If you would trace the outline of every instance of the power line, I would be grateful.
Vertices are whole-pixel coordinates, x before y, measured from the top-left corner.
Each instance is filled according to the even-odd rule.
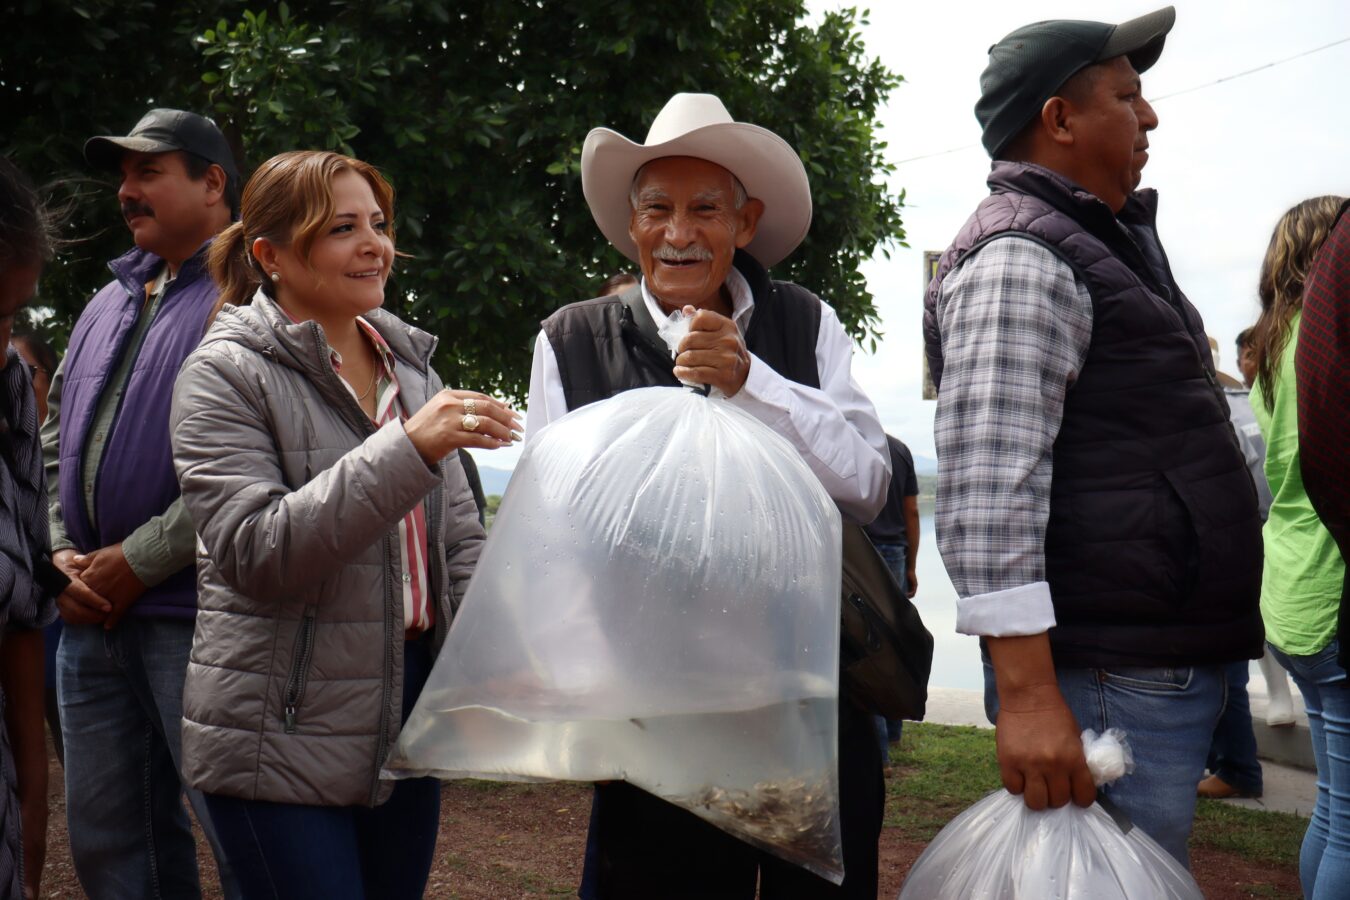
[[[1150,102],[1155,102],[1179,96],[1205,88],[1210,87],[1308,56],[1350,41],[1350,35],[1338,40],[1279,60],[1273,61],[1257,67],[1219,78],[1214,81],[1198,85],[1158,97]]]
[[[1210,87],[1274,67],[1350,42],[1350,35],[1345,38],[1243,71],[1222,77],[1210,82],[1200,84],[1151,99],[1151,104]],[[980,147],[980,144],[973,143],[943,150],[911,157],[897,161],[894,165],[899,166],[907,163],[944,156]]]
[[[975,148],[981,146],[978,144],[969,144],[949,149],[912,157],[898,161],[895,165],[902,165],[910,162],[943,156]]]

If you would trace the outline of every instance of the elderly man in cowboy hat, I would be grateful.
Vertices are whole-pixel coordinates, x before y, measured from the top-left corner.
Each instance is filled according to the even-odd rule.
[[[787,257],[803,239],[812,218],[810,188],[801,161],[785,140],[761,127],[733,121],[720,100],[710,95],[678,94],[658,114],[643,145],[601,127],[588,134],[582,157],[583,191],[602,234],[642,268],[642,282],[621,294],[568,305],[545,320],[535,347],[527,419],[529,435],[573,409],[636,387],[704,383],[790,440],[847,517],[868,523],[884,504],[890,474],[887,442],[872,405],[850,376],[852,343],[829,306],[800,286],[770,279],[766,269]],[[870,716],[841,705],[839,768],[845,879],[840,887],[752,848],[688,813],[622,782],[599,786],[592,823],[593,854],[587,873],[600,898],[754,897],[757,879],[762,897],[875,897],[877,885],[877,847],[883,804],[881,763]],[[678,309],[693,317],[674,360],[653,326]]]

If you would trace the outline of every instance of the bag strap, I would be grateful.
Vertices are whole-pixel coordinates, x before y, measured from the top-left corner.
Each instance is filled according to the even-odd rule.
[[[640,283],[622,292],[619,296],[619,300],[627,308],[638,331],[646,340],[669,355],[669,351],[664,341],[659,334],[657,325],[652,317],[643,297]]]

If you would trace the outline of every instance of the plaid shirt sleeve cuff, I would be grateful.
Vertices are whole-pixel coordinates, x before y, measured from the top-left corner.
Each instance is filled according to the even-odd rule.
[[[956,629],[958,633],[987,637],[1007,637],[1032,635],[1044,632],[1056,624],[1048,582],[1039,581],[1012,588],[958,599]]]

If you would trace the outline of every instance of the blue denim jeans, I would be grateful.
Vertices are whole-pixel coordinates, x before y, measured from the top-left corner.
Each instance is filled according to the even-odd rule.
[[[1317,801],[1301,848],[1300,875],[1305,897],[1309,900],[1345,900],[1350,897],[1350,684],[1345,670],[1337,662],[1340,641],[1334,640],[1320,652],[1307,656],[1290,656],[1269,644],[1272,655],[1290,674],[1302,693],[1308,718],[1317,770]]]
[[[1213,736],[1207,767],[1223,781],[1244,794],[1259,797],[1263,791],[1262,769],[1257,757],[1257,746],[1253,730],[1247,686],[1249,679],[1249,661],[1243,660],[1225,665],[1225,673],[1227,693],[1224,709]]]
[[[59,761],[64,765],[64,744],[60,721],[59,703],[57,692],[57,677],[56,658],[64,623],[59,618],[44,629],[44,672],[45,676],[44,695],[45,717]]]
[[[205,796],[223,846],[249,900],[306,900],[414,900],[423,897],[432,863],[439,825],[440,781],[432,777],[397,781],[390,799],[378,807],[331,807],[257,801],[211,794]],[[405,723],[428,676],[433,662],[428,639],[405,642],[403,717]]]
[[[1109,728],[1122,729],[1133,754],[1135,771],[1103,789],[1106,795],[1139,827],[1183,864],[1189,866],[1187,846],[1196,806],[1196,785],[1203,776],[1211,737],[1223,708],[1225,689],[1223,666],[1169,668],[1123,667],[1056,669],[1060,690],[1082,729],[1092,729],[1100,733]],[[990,722],[997,722],[998,701],[992,666],[985,660],[985,706]]]
[[[876,549],[885,562],[903,591],[907,591],[906,545],[886,544],[876,544]],[[887,763],[889,759],[889,745],[901,741],[903,720],[888,720],[881,716],[873,716],[877,729],[883,763]]]
[[[185,792],[215,850],[214,833],[199,792],[184,790],[179,776],[182,691],[194,629],[193,621],[128,617],[110,632],[97,625],[66,625],[57,654],[57,687],[65,749],[65,781],[69,838],[76,872],[83,888],[93,900],[135,898],[179,898],[200,896],[196,848],[183,798]],[[228,867],[219,866],[227,897],[240,897]]]

